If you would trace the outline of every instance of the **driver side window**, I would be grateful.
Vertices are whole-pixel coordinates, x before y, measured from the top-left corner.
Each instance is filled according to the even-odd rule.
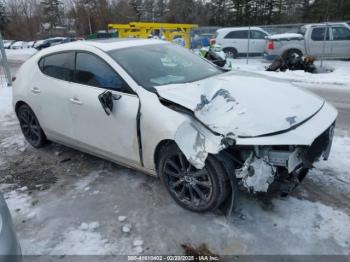
[[[76,68],[75,73],[74,82],[85,85],[91,86],[113,90],[128,93],[132,93],[130,89],[122,78],[104,61],[98,57],[94,55],[88,53],[82,52],[78,52],[76,56]]]

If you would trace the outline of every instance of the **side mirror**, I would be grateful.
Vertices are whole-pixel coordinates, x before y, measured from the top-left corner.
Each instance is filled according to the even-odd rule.
[[[106,114],[109,115],[113,112],[113,107],[114,103],[112,102],[115,100],[119,100],[121,97],[121,95],[118,95],[114,94],[110,91],[106,91],[102,93],[98,96],[98,98]]]

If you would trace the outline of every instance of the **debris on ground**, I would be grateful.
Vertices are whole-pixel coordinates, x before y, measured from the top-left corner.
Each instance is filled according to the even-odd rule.
[[[19,188],[20,191],[35,190],[41,191],[49,188],[53,184],[57,182],[57,178],[52,171],[49,163],[42,163],[39,158],[36,161],[32,159],[20,159],[16,160],[8,160],[6,164],[0,166],[0,183],[11,184]],[[32,162],[31,165],[27,163]]]
[[[199,55],[208,60],[216,65],[220,67],[224,67],[226,64],[226,60],[225,55],[222,50],[221,46],[217,45],[212,45],[208,47],[204,47],[199,50]]]
[[[131,230],[132,226],[129,224],[125,224],[127,225],[123,225],[122,228],[122,232],[125,233],[129,233]]]
[[[186,256],[196,256],[194,257],[203,256],[212,256],[219,257],[213,253],[207,246],[205,243],[203,243],[197,247],[194,246],[190,244],[181,244],[181,246],[183,249]]]
[[[143,252],[143,248],[140,246],[138,246],[134,248],[134,252],[138,254]]]
[[[133,243],[134,246],[142,246],[143,244],[143,240],[137,239],[135,239]]]
[[[314,66],[315,57],[311,56],[307,56],[303,57],[297,54],[291,54],[291,55],[287,57],[279,56],[275,58],[271,65],[265,70],[268,71],[279,71],[283,72],[287,70],[303,70],[306,72],[313,73],[317,72],[315,64]]]
[[[126,216],[118,216],[118,220],[121,222],[124,222],[126,220]]]
[[[95,222],[88,223],[84,222],[80,225],[79,229],[85,231],[92,231],[96,230],[99,226],[99,223],[95,221]]]

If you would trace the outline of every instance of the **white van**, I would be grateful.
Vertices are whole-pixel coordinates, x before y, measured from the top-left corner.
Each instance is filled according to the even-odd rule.
[[[265,49],[266,42],[265,37],[269,35],[266,31],[258,27],[241,27],[235,28],[223,28],[216,31],[215,38],[215,42],[223,47],[223,50],[228,58],[235,58],[239,56],[245,55],[248,53],[252,56],[258,56],[263,54]],[[250,29],[250,33],[249,52],[248,49],[248,33]]]

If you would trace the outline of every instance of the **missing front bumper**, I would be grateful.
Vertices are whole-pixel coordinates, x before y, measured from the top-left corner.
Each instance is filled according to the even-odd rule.
[[[312,166],[322,155],[324,160],[328,159],[334,134],[334,123],[329,128],[316,138],[310,146],[288,146],[274,147],[270,146],[256,147],[248,153],[248,156],[240,169],[236,170],[236,177],[239,179],[240,187],[246,191],[252,193],[263,192],[267,192],[270,186],[275,182],[284,182],[282,183],[274,183],[283,185],[283,191],[287,191],[289,192],[297,186],[303,179],[306,175],[308,170],[314,167]]]

